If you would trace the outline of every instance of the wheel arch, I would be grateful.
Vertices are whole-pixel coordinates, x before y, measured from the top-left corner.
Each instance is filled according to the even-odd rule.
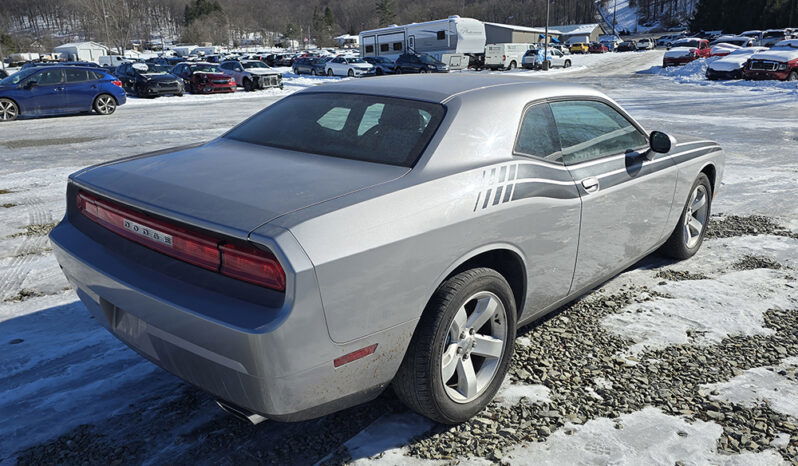
[[[23,109],[18,100],[15,99],[11,97],[5,96],[0,96],[0,98],[9,100],[11,101],[17,106],[18,116],[23,114]]]
[[[500,273],[507,281],[512,289],[515,300],[517,317],[520,317],[523,312],[525,305],[527,286],[527,265],[521,250],[512,244],[500,243],[483,246],[473,250],[461,257],[450,265],[436,280],[433,287],[428,294],[430,298],[440,285],[453,276],[471,268],[484,267],[493,269]]]
[[[713,196],[716,190],[716,184],[717,170],[714,163],[708,163],[701,169],[700,173],[706,174],[709,179]]]

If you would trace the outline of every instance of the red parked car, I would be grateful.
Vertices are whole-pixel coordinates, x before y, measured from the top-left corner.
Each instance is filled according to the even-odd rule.
[[[592,42],[594,43],[590,43],[588,51],[590,52],[588,53],[605,53],[609,52],[609,48],[606,46],[602,44],[597,42]]]
[[[187,62],[177,64],[170,73],[183,79],[186,91],[192,93],[203,94],[235,92],[236,88],[236,82],[234,78],[223,73],[219,69],[217,64],[200,62]]]
[[[711,51],[708,40],[697,38],[683,38],[673,43],[671,47],[666,52],[663,59],[663,67],[684,65],[697,59],[710,57]]]
[[[767,80],[798,81],[798,39],[792,39],[779,42],[770,49],[753,54],[746,63],[743,68],[743,78],[750,80]]]

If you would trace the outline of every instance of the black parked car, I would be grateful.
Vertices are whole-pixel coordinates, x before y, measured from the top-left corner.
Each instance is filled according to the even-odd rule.
[[[169,73],[170,68],[168,66],[151,63],[125,63],[117,67],[115,74],[122,83],[127,93],[141,97],[155,97],[163,95],[173,95],[182,96],[185,91],[183,83],[181,79],[174,75]]]
[[[167,66],[171,68],[186,60],[180,57],[157,57],[146,60],[146,63],[150,63]]]
[[[385,57],[364,57],[363,60],[373,65],[376,75],[392,74],[395,73],[396,66],[395,62]]]
[[[625,40],[618,45],[616,49],[617,53],[618,52],[637,51],[637,45],[636,41],[632,40]]]
[[[399,56],[395,63],[395,70],[396,74],[409,73],[448,72],[448,68],[445,64],[426,54],[416,54],[406,53]]]

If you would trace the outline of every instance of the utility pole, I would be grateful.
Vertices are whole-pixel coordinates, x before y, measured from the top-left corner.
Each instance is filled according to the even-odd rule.
[[[614,0],[613,20],[613,26],[612,24],[613,30],[613,35],[617,35],[617,24],[616,20],[617,8],[617,0]]]
[[[543,67],[548,59],[548,53],[549,31],[549,24],[550,6],[551,0],[547,0],[546,17],[545,29],[544,40],[544,54]],[[546,71],[548,68],[546,66]]]
[[[2,42],[0,39],[0,69],[5,70],[5,66],[4,57],[2,46]]]

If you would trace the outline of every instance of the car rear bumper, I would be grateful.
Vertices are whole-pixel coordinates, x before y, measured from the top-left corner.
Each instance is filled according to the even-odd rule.
[[[744,79],[751,80],[785,80],[789,77],[790,70],[778,71],[745,70],[744,69],[743,74]]]
[[[65,219],[51,233],[55,254],[66,276],[93,317],[121,341],[160,367],[227,402],[271,419],[283,421],[297,421],[317,417],[373,399],[388,385],[401,362],[416,322],[400,325],[345,344],[336,344],[330,339],[312,267],[307,259],[299,260],[304,270],[295,271],[289,285],[307,292],[292,292],[282,304],[267,306],[216,291],[211,287],[175,279],[161,270],[149,268],[114,250]],[[375,343],[379,346],[374,354],[339,367],[334,366],[334,359]],[[133,249],[143,256],[150,255],[168,265],[170,258],[131,242],[124,249]],[[298,244],[288,245],[291,254],[303,254]],[[295,242],[289,233],[280,241]],[[180,268],[188,264],[172,264]]]
[[[698,58],[690,56],[686,56],[684,57],[674,57],[676,58],[667,57],[663,59],[663,67],[674,66],[679,66],[684,65],[693,61]]]

